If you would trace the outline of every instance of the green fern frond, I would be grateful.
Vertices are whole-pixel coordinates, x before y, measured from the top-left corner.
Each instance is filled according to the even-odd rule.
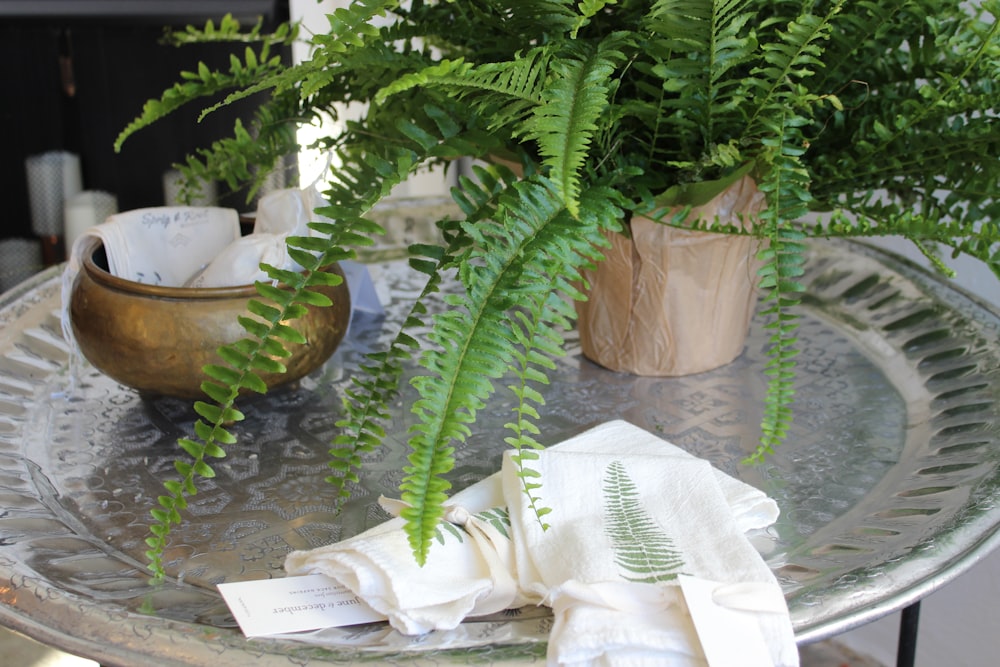
[[[226,424],[244,419],[244,415],[233,406],[242,389],[263,393],[267,389],[258,372],[281,373],[286,369],[276,358],[288,357],[286,343],[306,342],[287,322],[303,315],[307,305],[322,306],[331,304],[329,298],[314,289],[318,285],[335,285],[343,280],[338,276],[314,277],[312,273],[344,257],[345,253],[331,240],[329,251],[313,258],[309,269],[293,278],[270,266],[266,269],[285,278],[289,289],[279,289],[268,283],[258,282],[256,287],[263,300],[251,300],[248,308],[253,317],[241,317],[240,321],[249,336],[219,349],[220,363],[204,367],[207,378],[202,384],[202,390],[216,405],[201,401],[195,403],[195,410],[201,418],[194,423],[194,436],[179,439],[178,444],[191,460],[177,460],[174,467],[181,478],[164,481],[165,494],[158,497],[158,507],[151,510],[150,536],[146,539],[148,566],[157,582],[164,578],[163,555],[172,526],[181,522],[181,513],[187,506],[187,498],[197,493],[196,479],[210,479],[216,475],[208,460],[226,456],[223,446],[235,443],[236,437],[226,428]]]
[[[769,319],[765,326],[770,332],[767,364],[765,370],[768,381],[760,444],[746,462],[758,462],[786,437],[792,418],[791,405],[794,399],[795,357],[798,353],[796,335],[799,317],[794,311],[801,301],[802,284],[797,280],[804,272],[805,233],[793,226],[792,221],[799,219],[808,211],[809,193],[809,174],[799,161],[803,152],[800,128],[801,122],[794,121],[792,111],[787,109],[784,115],[773,120],[771,136],[761,139],[771,153],[771,168],[763,177],[759,186],[767,199],[767,206],[759,215],[761,233],[768,243],[757,254],[763,264],[758,273],[764,295],[762,316]]]
[[[601,259],[601,249],[609,244],[601,231],[621,231],[618,222],[623,216],[623,210],[603,203],[606,196],[611,203],[617,198],[607,190],[596,188],[583,193],[581,209],[584,213],[580,221],[548,226],[538,240],[541,247],[551,244],[567,246],[567,251],[558,254],[574,260],[572,265],[547,265],[541,273],[529,265],[521,278],[522,282],[547,287],[522,299],[522,308],[514,312],[511,330],[517,344],[509,371],[516,383],[507,386],[518,400],[514,408],[515,420],[504,425],[513,433],[503,440],[516,451],[511,457],[517,467],[522,489],[535,516],[544,530],[549,526],[542,518],[552,510],[541,505],[537,492],[540,488],[538,476],[526,463],[538,458],[536,452],[544,447],[534,438],[541,432],[535,422],[541,418],[535,406],[545,405],[543,395],[536,387],[548,384],[546,372],[554,368],[553,360],[565,355],[563,332],[571,329],[576,314],[570,302],[587,298],[579,289],[580,268],[589,267]],[[575,230],[582,224],[585,228],[579,233]]]
[[[488,129],[519,126],[524,123],[534,109],[544,102],[542,98],[551,54],[549,48],[537,47],[520,54],[517,60],[476,65],[463,59],[450,60],[445,59],[419,71],[403,75],[376,93],[375,104],[382,103],[391,96],[400,94],[419,86],[438,88],[468,100],[490,118]]]
[[[542,519],[552,509],[542,505],[537,492],[541,487],[538,474],[525,463],[538,459],[537,451],[545,447],[534,437],[541,433],[535,422],[541,418],[535,406],[544,405],[544,397],[534,386],[549,384],[545,370],[552,370],[556,367],[551,357],[562,355],[562,337],[548,326],[538,326],[542,321],[547,299],[555,299],[561,303],[563,298],[553,293],[532,295],[529,307],[513,312],[517,323],[511,328],[517,342],[510,370],[517,382],[507,386],[518,401],[512,410],[515,416],[513,421],[503,425],[513,433],[503,440],[516,451],[511,458],[518,470],[522,490],[543,531],[550,526]],[[541,346],[545,346],[547,354],[541,353],[536,349]]]
[[[808,13],[808,6],[804,8],[803,13],[784,26],[774,25],[773,33],[767,34],[761,29],[762,64],[752,71],[754,89],[751,94],[753,105],[740,142],[749,141],[758,134],[768,132],[772,118],[781,117],[780,112],[792,104],[799,113],[805,107],[814,105],[821,98],[807,95],[799,87],[802,81],[814,75],[822,66],[823,42],[829,38],[834,18],[844,5],[845,0],[837,0],[830,3],[826,16],[819,16]]]
[[[387,407],[399,391],[399,384],[403,375],[403,366],[421,346],[406,331],[422,326],[426,313],[425,299],[439,291],[444,257],[440,252],[434,254],[433,261],[427,265],[415,260],[414,265],[430,276],[418,299],[414,303],[400,330],[385,351],[368,354],[369,363],[362,363],[351,379],[352,388],[345,390],[344,417],[335,424],[341,431],[334,439],[329,453],[331,458],[328,464],[333,473],[325,479],[334,489],[335,505],[338,509],[350,496],[350,484],[359,482],[358,471],[362,466],[363,456],[381,445],[385,436],[383,425],[390,417]],[[425,247],[425,251],[438,250]]]
[[[917,6],[913,0],[860,0],[852,4],[851,11],[841,13],[834,20],[834,27],[828,38],[831,43],[823,58],[824,66],[810,85],[813,91],[838,94],[850,86],[850,82],[863,82],[871,80],[870,73],[873,69],[883,69],[892,67],[887,58],[872,59],[864,54],[866,47],[873,43],[885,44],[887,40],[892,40],[900,20],[920,23],[924,20],[917,16],[901,17],[901,14],[909,14]]]
[[[256,24],[248,30],[244,30],[239,21],[230,14],[226,14],[221,20],[217,28],[213,20],[207,20],[203,28],[198,28],[188,25],[184,30],[171,30],[165,35],[164,42],[176,46],[189,44],[221,42],[225,43],[242,42],[250,43],[259,42],[268,42],[274,45],[288,45],[298,37],[298,24],[279,24],[273,33],[269,34],[262,33],[263,19],[259,18]]]
[[[338,7],[326,15],[329,23],[329,30],[325,33],[314,35],[314,42],[324,50],[333,53],[345,53],[353,47],[363,46],[369,39],[379,36],[379,30],[374,19],[385,16],[389,12],[397,8],[400,0],[353,0],[348,6]]]
[[[471,52],[467,58],[440,60],[419,71],[404,74],[375,94],[376,104],[417,87],[440,89],[457,96],[482,112],[482,116],[489,119],[486,129],[493,132],[504,130],[538,142],[541,157],[551,171],[550,178],[559,185],[569,210],[576,212],[580,173],[595,127],[596,118],[607,109],[607,97],[612,91],[606,80],[624,58],[617,36],[611,35],[592,48],[586,44],[557,56],[545,45],[546,39],[525,40],[525,46],[541,45],[519,51],[516,59],[473,63],[471,59],[482,55]],[[512,22],[534,23],[532,30],[549,25],[530,18],[535,11],[539,17],[566,16],[570,2],[527,2],[511,15]],[[559,32],[560,26],[552,23],[552,30]]]
[[[199,402],[194,436],[179,443],[187,456],[156,507],[150,547],[155,561],[198,479],[214,474],[210,465],[235,439],[222,425],[243,416],[231,405],[234,390],[264,391],[263,373],[280,371],[295,333],[282,322],[322,303],[320,262],[347,255],[382,231],[364,215],[409,173],[461,157],[515,159],[525,170],[522,178],[499,166],[477,167],[453,194],[465,219],[437,221],[445,241],[441,248],[412,247],[410,264],[428,277],[424,290],[389,347],[369,358],[352,384],[331,452],[331,477],[338,503],[344,500],[366,454],[378,445],[407,360],[421,353],[414,330],[427,322],[425,300],[437,294],[443,272],[456,270],[466,293],[445,297],[448,311],[432,318],[431,350],[422,353],[423,374],[413,381],[419,395],[403,492],[408,536],[419,561],[435,540],[454,450],[502,376],[516,399],[506,439],[522,469],[522,485],[544,526],[538,481],[523,464],[535,454],[546,382],[573,316],[570,300],[579,298],[579,269],[596,261],[605,230],[619,230],[625,215],[653,209],[677,193],[704,193],[749,169],[768,201],[755,230],[684,220],[683,212],[665,223],[761,237],[763,308],[769,333],[768,386],[760,447],[748,460],[759,460],[789,433],[804,236],[904,235],[942,268],[940,247],[981,259],[1000,275],[996,162],[1000,139],[995,110],[1000,99],[1000,47],[997,24],[1000,0],[985,0],[958,11],[959,0],[822,0],[482,0],[478,2],[358,0],[330,14],[328,33],[311,37],[312,56],[304,64],[282,65],[271,51],[293,37],[292,28],[241,33],[230,19],[181,36],[181,41],[231,41],[250,45],[220,73],[201,67],[147,106],[118,140],[196,98],[212,104],[205,113],[257,93],[267,98],[251,121],[188,159],[187,177],[255,186],[280,157],[298,152],[295,128],[360,101],[368,106],[360,119],[347,121],[314,144],[339,156],[321,214],[337,222],[311,223],[313,235],[289,241],[289,254],[308,269],[308,277],[268,268],[270,278],[286,288],[263,286],[242,323],[251,337],[220,352],[220,363],[206,369],[205,393],[217,404]],[[810,207],[830,214],[816,225],[797,223]]]
[[[286,96],[274,98],[271,103],[259,107],[256,112],[252,131],[246,128],[239,119],[235,122],[232,136],[220,139],[188,156],[182,170],[181,192],[184,197],[189,192],[196,192],[198,184],[216,180],[224,182],[234,193],[246,184],[246,201],[250,202],[267,180],[273,171],[283,169],[282,157],[298,150],[299,146],[296,135],[297,123],[291,120],[297,113],[297,99]]]
[[[441,477],[454,466],[452,442],[463,442],[469,433],[468,426],[493,390],[492,380],[503,375],[506,360],[512,356],[511,336],[505,331],[506,319],[503,314],[511,304],[511,295],[504,293],[500,285],[512,283],[510,273],[519,271],[519,249],[530,237],[531,229],[495,229],[508,243],[488,243],[492,239],[480,230],[469,229],[484,247],[479,251],[471,251],[458,267],[468,294],[448,298],[450,309],[435,316],[433,329],[428,338],[437,347],[425,354],[420,363],[433,374],[416,377],[412,382],[420,395],[412,409],[421,418],[409,442],[412,450],[401,487],[403,500],[410,505],[402,512],[411,546],[419,564],[425,562],[434,528],[442,515],[449,483]],[[558,209],[541,216],[543,220],[558,214]]]
[[[159,99],[148,100],[144,105],[140,115],[126,126],[119,134],[114,143],[114,151],[119,152],[126,139],[139,130],[148,126],[193,101],[217,95],[228,90],[247,87],[270,75],[282,70],[283,66],[278,56],[272,56],[270,52],[272,41],[283,43],[290,38],[290,33],[283,31],[281,39],[263,41],[259,53],[247,45],[242,61],[234,55],[230,57],[230,68],[228,72],[215,71],[200,62],[196,72],[182,72],[180,78],[184,79],[165,91]]]
[[[415,377],[412,382],[420,395],[412,408],[421,421],[411,429],[411,455],[402,487],[404,500],[410,507],[403,510],[408,538],[419,563],[426,559],[434,526],[442,515],[448,482],[441,477],[453,467],[454,443],[465,441],[472,421],[494,389],[493,382],[510,368],[519,339],[506,312],[514,302],[523,303],[523,296],[546,294],[554,289],[575,295],[571,282],[579,277],[578,268],[591,262],[593,245],[600,242],[602,225],[612,224],[624,214],[614,206],[619,198],[604,190],[605,200],[593,193],[595,216],[575,220],[562,205],[551,182],[538,178],[520,182],[502,194],[495,219],[462,226],[473,243],[459,259],[458,272],[466,293],[447,297],[450,309],[435,316],[428,340],[436,346],[425,353],[420,363],[432,374]],[[540,280],[525,280],[526,273],[537,270]],[[597,209],[610,215],[596,215]]]
[[[570,38],[576,39],[581,29],[591,23],[591,20],[610,5],[617,5],[619,0],[581,0],[575,4],[579,13],[573,26],[569,33]]]
[[[912,241],[937,270],[948,276],[954,276],[955,271],[943,263],[941,257],[930,249],[942,246],[951,248],[953,256],[965,254],[982,262],[1000,278],[1000,225],[994,224],[978,215],[951,214],[947,209],[942,208],[926,214],[911,210],[900,210],[899,206],[879,201],[853,207],[850,216],[845,211],[839,211],[818,223],[809,231],[810,235],[820,237],[872,238],[890,235],[901,235]]]
[[[333,485],[338,506],[349,496],[349,484],[357,482],[363,455],[380,444],[385,434],[382,424],[388,419],[387,405],[398,391],[404,363],[421,346],[408,332],[423,327],[427,315],[426,300],[438,292],[444,272],[456,263],[455,254],[469,245],[469,241],[452,225],[440,220],[439,225],[449,243],[447,247],[411,246],[411,266],[429,277],[396,336],[386,350],[369,355],[369,360],[352,379],[353,388],[348,390],[344,401],[345,417],[336,424],[342,431],[334,438],[329,465],[333,472],[326,480]],[[467,156],[489,153],[495,147],[491,142],[478,143],[476,130],[468,131],[450,118],[442,109],[429,105],[412,122],[400,124],[400,134],[411,141],[420,152],[413,152],[387,144],[382,147],[382,155],[367,153],[339,168],[327,196],[331,204],[317,211],[365,234],[355,237],[351,231],[339,231],[356,244],[367,242],[374,225],[362,217],[382,197],[405,178],[422,160],[417,156],[446,155],[460,147]],[[506,167],[477,168],[483,183],[492,186],[493,192],[482,195],[476,205],[466,211],[472,220],[495,210],[495,204],[490,204],[503,190],[506,181],[514,181],[513,175]],[[469,200],[456,195],[456,201],[470,205]]]
[[[828,207],[841,206],[862,216],[875,191],[884,190],[899,209],[916,208],[926,216],[943,206],[951,208],[940,196],[941,182],[949,183],[947,200],[962,200],[964,209],[947,211],[963,220],[996,218],[998,185],[995,176],[986,167],[1000,149],[1000,128],[991,116],[978,111],[1000,105],[1000,92],[994,84],[1000,72],[999,2],[985,3],[983,11],[991,20],[971,15],[964,21],[945,24],[927,18],[922,39],[934,49],[904,48],[884,67],[869,67],[858,73],[862,79],[853,98],[844,96],[845,108],[836,112],[810,139],[817,153],[813,165],[816,198]],[[962,54],[959,68],[952,62],[940,62],[942,52]],[[879,90],[878,96],[865,94],[869,86]],[[851,146],[851,150],[833,151],[836,146]],[[908,10],[921,3],[907,3]],[[920,95],[911,93],[918,84]],[[883,230],[893,234],[891,226]]]
[[[625,57],[621,49],[623,45],[617,35],[611,35],[592,48],[584,46],[550,62],[550,79],[542,93],[541,103],[523,126],[523,135],[537,142],[542,160],[565,206],[575,218],[580,214],[579,196],[581,185],[581,176],[597,126],[598,117],[607,112],[612,91],[611,74]]]
[[[614,461],[606,468],[603,485],[603,494],[605,509],[606,529],[615,554],[615,561],[625,572],[624,578],[628,581],[640,583],[656,583],[675,580],[685,565],[682,556],[676,549],[672,540],[646,511],[640,503],[638,489],[621,461]]]
[[[736,69],[756,56],[757,43],[755,32],[748,26],[757,13],[748,7],[750,0],[716,0],[709,2],[686,0],[661,0],[654,4],[645,22],[671,53],[670,57],[653,69],[654,73],[662,79],[664,90],[679,96],[668,104],[691,117],[691,125],[701,135],[705,152],[719,141],[716,118],[737,113],[744,100],[746,83],[743,70]]]
[[[253,300],[249,308],[254,317],[242,317],[239,321],[250,336],[222,349],[219,357],[226,363],[206,367],[207,380],[202,385],[203,392],[218,404],[214,409],[204,404],[199,413],[216,419],[211,423],[197,422],[195,428],[196,438],[183,439],[180,444],[194,462],[178,461],[176,465],[182,479],[165,484],[169,493],[159,499],[160,508],[154,510],[147,555],[156,580],[164,578],[162,558],[171,525],[178,523],[188,495],[196,493],[195,478],[213,476],[214,472],[206,461],[207,457],[225,455],[220,444],[232,444],[236,438],[223,427],[226,418],[242,417],[232,406],[243,388],[262,393],[268,389],[257,371],[281,372],[285,369],[278,359],[288,355],[280,351],[286,342],[302,343],[301,336],[286,323],[305,314],[308,308],[328,306],[330,301],[314,288],[320,285],[338,282],[339,278],[319,276],[323,267],[354,256],[346,247],[370,244],[372,235],[381,232],[381,227],[363,217],[394,185],[402,181],[420,165],[420,155],[410,148],[399,145],[401,141],[384,145],[380,153],[370,153],[338,170],[326,192],[330,203],[316,212],[338,222],[309,222],[314,236],[290,238],[287,243],[289,254],[305,271],[300,273],[264,266],[269,277],[285,288],[262,282],[256,283],[259,295],[272,303]],[[355,453],[381,437],[375,420],[381,416],[370,406],[365,413],[349,412],[346,426],[354,426]],[[341,478],[350,479],[350,467],[360,463],[360,454],[350,453],[340,459],[348,461],[348,468]],[[373,400],[385,395],[384,383],[375,382],[381,392]],[[390,363],[387,372],[391,380],[393,370]]]

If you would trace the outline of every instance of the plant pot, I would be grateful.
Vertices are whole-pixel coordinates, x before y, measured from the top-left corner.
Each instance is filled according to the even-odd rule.
[[[756,302],[759,240],[750,237],[676,229],[643,217],[632,218],[629,236],[610,232],[607,237],[612,244],[595,270],[585,272],[590,300],[576,303],[581,348],[585,357],[611,370],[651,376],[676,376],[703,372],[727,364],[742,353]],[[765,201],[752,178],[744,175],[708,202],[692,209],[689,217],[741,226],[752,225]]]
[[[69,314],[73,333],[82,354],[93,366],[120,383],[146,394],[193,398],[205,398],[200,386],[207,378],[201,367],[207,364],[220,364],[217,348],[248,336],[238,321],[238,316],[251,316],[246,306],[250,297],[269,303],[257,295],[254,285],[217,288],[164,287],[144,284],[114,276],[99,264],[104,250],[101,241],[95,237],[84,249],[81,269],[72,287]],[[346,332],[351,312],[350,297],[346,281],[337,286],[317,288],[334,302],[330,307],[310,308],[306,316],[287,322],[307,338],[304,344],[285,344],[292,356],[279,359],[286,367],[286,373],[259,373],[266,385],[271,388],[298,380],[324,363],[338,346]],[[338,265],[326,269],[344,276]]]

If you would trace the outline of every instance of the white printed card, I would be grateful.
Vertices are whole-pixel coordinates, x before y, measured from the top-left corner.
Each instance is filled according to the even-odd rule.
[[[262,580],[218,584],[219,590],[246,637],[259,637],[386,620],[384,616],[376,612],[340,583],[324,575],[317,574]]]

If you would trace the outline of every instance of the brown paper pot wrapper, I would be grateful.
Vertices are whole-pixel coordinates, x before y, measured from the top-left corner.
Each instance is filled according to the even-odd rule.
[[[595,270],[584,273],[590,285],[589,300],[576,303],[582,353],[591,360],[612,370],[652,376],[672,376],[699,373],[727,364],[742,353],[756,301],[759,240],[746,237],[680,230],[640,217],[631,221],[631,239],[619,233],[607,234],[612,246]],[[703,206],[695,207],[690,215],[734,225],[751,225],[765,203],[752,178],[743,177]]]

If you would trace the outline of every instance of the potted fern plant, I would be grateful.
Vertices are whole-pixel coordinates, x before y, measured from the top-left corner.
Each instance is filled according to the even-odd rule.
[[[347,401],[331,453],[331,498],[343,498],[364,452],[379,445],[384,419],[408,358],[419,357],[410,459],[401,488],[411,546],[418,561],[425,560],[447,491],[453,453],[502,376],[518,398],[507,441],[526,460],[539,445],[532,435],[546,374],[585,293],[608,247],[637,238],[636,227],[722,235],[754,242],[762,306],[771,326],[769,388],[760,445],[753,459],[766,455],[785,435],[792,413],[798,281],[807,237],[900,235],[913,241],[942,269],[938,246],[979,258],[1000,275],[997,187],[1000,170],[998,1],[986,0],[974,10],[958,0],[892,0],[877,3],[830,0],[357,0],[330,15],[330,32],[310,36],[311,58],[289,67],[269,55],[270,43],[298,38],[295,29],[261,35],[222,73],[200,69],[147,105],[118,141],[181,105],[226,92],[223,104],[260,91],[270,92],[254,123],[191,157],[185,170],[190,179],[212,178],[253,188],[280,156],[299,150],[293,129],[362,102],[364,113],[318,143],[339,157],[323,192],[330,204],[316,212],[337,222],[313,224],[314,236],[289,241],[296,260],[308,270],[273,314],[273,326],[298,309],[309,272],[346,257],[382,230],[365,215],[397,184],[421,168],[463,157],[482,161],[453,193],[464,217],[439,221],[441,245],[411,247],[411,265],[426,275],[426,287],[394,342],[366,365]],[[275,346],[266,327],[255,327],[249,343],[232,347],[208,373],[196,436],[180,443],[193,460],[178,463],[182,479],[168,483],[148,542],[152,570],[162,574],[161,552],[200,475],[211,475],[211,458],[223,456],[239,387],[255,387],[255,354]],[[420,321],[445,272],[455,270],[464,289],[433,322],[422,347],[407,332]],[[231,20],[184,33],[183,39],[246,39]],[[738,186],[754,205],[721,214],[716,201]],[[273,269],[276,281],[291,278]]]

